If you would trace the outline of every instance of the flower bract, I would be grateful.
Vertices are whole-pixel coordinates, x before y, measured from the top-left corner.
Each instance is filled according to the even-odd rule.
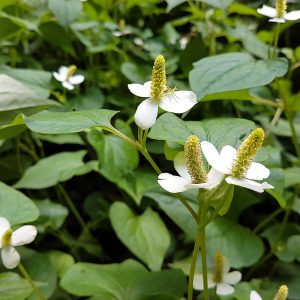
[[[8,220],[4,217],[0,217],[0,249],[2,249],[1,253],[3,264],[6,268],[11,269],[15,268],[19,264],[20,260],[20,254],[16,251],[14,247],[28,244],[32,242],[35,238],[37,234],[37,230],[35,226],[30,225],[26,225],[21,227],[14,231],[10,228],[10,224]]]
[[[136,124],[142,129],[145,130],[151,128],[155,123],[157,116],[159,107],[164,110],[169,112],[178,113],[183,113],[191,109],[197,102],[197,98],[196,94],[190,91],[177,91],[169,90],[166,86],[164,95],[159,101],[150,96],[151,90],[151,80],[142,85],[134,83],[128,85],[129,90],[135,95],[141,97],[147,98],[138,107],[136,112],[134,116]]]
[[[64,87],[69,90],[73,90],[75,86],[83,82],[84,80],[84,76],[82,75],[73,75],[76,70],[76,68],[75,66],[65,67],[67,66],[61,66],[58,71],[59,72],[53,72],[53,74],[54,78],[62,83],[63,87]],[[71,68],[74,67],[75,67],[75,70],[72,72]],[[71,69],[71,73],[70,71]]]
[[[251,291],[250,296],[250,300],[262,300],[261,296],[255,291],[253,291],[255,290]]]
[[[283,23],[286,21],[294,21],[300,19],[300,10],[289,12],[282,15],[284,16],[279,17],[275,8],[265,5],[263,5],[262,8],[257,9],[257,11],[258,13],[268,17],[272,19],[269,20],[270,22]]]
[[[176,176],[168,173],[163,173],[158,176],[158,182],[161,186],[163,188],[167,191],[172,193],[176,193],[183,192],[190,189],[199,188],[210,190],[216,187],[222,180],[224,176],[222,173],[212,168],[207,175],[207,182],[201,183],[196,184],[192,182],[192,178],[188,171],[185,160],[184,156],[184,152],[179,152],[176,156],[174,160],[174,167],[177,172],[180,176]]]
[[[207,141],[203,141],[201,144],[201,148],[205,157],[210,165],[216,170],[225,174],[229,175],[225,179],[228,184],[232,184],[244,187],[255,191],[261,193],[266,189],[270,189],[275,188],[267,182],[259,183],[253,180],[262,180],[269,177],[270,173],[269,169],[263,165],[255,162],[251,162],[249,169],[244,174],[243,178],[236,178],[231,176],[232,168],[235,162],[237,155],[236,149],[228,145],[222,148],[220,155],[213,144]]]

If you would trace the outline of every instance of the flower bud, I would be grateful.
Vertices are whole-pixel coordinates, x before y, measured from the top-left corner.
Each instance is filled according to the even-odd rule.
[[[192,179],[192,183],[196,184],[205,183],[207,180],[207,175],[203,162],[201,152],[200,141],[198,137],[194,135],[190,135],[187,139],[185,143],[184,150],[184,155],[186,163],[187,169]]]
[[[164,96],[166,88],[167,81],[166,80],[165,61],[164,56],[160,55],[156,57],[152,71],[151,86],[151,97],[156,100],[159,100]]]
[[[237,156],[235,161],[232,167],[231,174],[232,177],[239,179],[243,178],[245,174],[251,165],[253,159],[257,153],[259,149],[263,143],[264,139],[264,133],[263,129],[259,128],[258,128],[254,130],[253,130],[250,135],[246,138],[240,146],[237,151]]]
[[[3,247],[8,246],[11,244],[11,237],[13,232],[12,229],[7,229],[5,233],[2,236],[1,242]]]
[[[283,18],[285,16],[287,7],[286,0],[276,0],[276,14],[278,18]]]
[[[214,269],[213,280],[215,283],[219,283],[223,282],[224,266],[224,259],[222,254],[219,251],[215,253],[214,258]]]
[[[286,300],[288,296],[288,289],[287,285],[281,285],[278,290],[278,291],[273,300]]]

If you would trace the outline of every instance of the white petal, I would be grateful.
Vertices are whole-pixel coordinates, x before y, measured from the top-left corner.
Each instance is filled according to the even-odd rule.
[[[134,116],[135,122],[141,129],[145,130],[151,128],[155,123],[157,117],[158,109],[158,103],[154,100],[151,98],[147,98],[149,99],[144,100],[137,108],[136,112]]]
[[[58,72],[53,72],[53,75],[55,79],[61,82],[65,81],[66,77],[61,75],[62,74],[56,73]]]
[[[207,175],[208,181],[208,182],[215,183],[217,184],[214,186],[216,186],[222,181],[224,177],[224,173],[218,171],[212,167]]]
[[[196,290],[202,290],[204,289],[203,284],[203,275],[201,274],[195,274],[194,277],[193,284],[193,288]],[[215,286],[216,285],[213,281],[212,279],[213,275],[208,273],[208,288],[211,288]]]
[[[227,295],[232,294],[235,290],[232,286],[226,283],[218,283],[217,286],[216,293],[219,295],[225,295],[223,296]]]
[[[149,81],[143,84],[144,85],[138,84],[128,84],[128,89],[129,87],[130,92],[137,96],[142,97],[150,97],[151,89],[151,81]]]
[[[37,230],[35,226],[30,225],[26,225],[19,228],[12,233],[11,242],[12,246],[19,246],[31,243],[35,238],[37,234]]]
[[[62,84],[65,88],[69,90],[73,90],[74,88],[74,86],[68,82],[67,81],[63,81]]]
[[[300,10],[296,10],[298,11],[293,11],[285,14],[284,18],[287,20],[288,20],[292,21],[300,19]]]
[[[8,220],[4,217],[0,217],[0,241],[1,243],[2,235],[10,228],[10,224]]]
[[[187,179],[191,179],[191,178],[188,172],[184,156],[184,152],[180,152],[175,156],[174,163],[174,167],[178,174],[182,177]]]
[[[13,247],[9,246],[10,247],[4,247],[2,250],[2,258],[3,264],[6,268],[11,269],[15,268],[19,263],[20,261],[20,256],[19,254]]]
[[[222,162],[229,170],[231,169],[233,164],[236,157],[237,152],[236,149],[231,146],[227,145],[223,147],[220,153],[220,158]]]
[[[236,185],[247,188],[254,191],[261,193],[263,193],[265,188],[272,188],[270,187],[266,187],[265,184],[269,185],[266,183],[261,184],[251,180],[245,179],[237,179],[230,176],[229,176],[226,178],[225,179],[227,183]]]
[[[174,91],[176,92],[171,92],[169,93],[160,100],[159,105],[162,109],[169,112],[178,113],[183,113],[191,109],[197,102],[197,95],[190,91]]]
[[[205,189],[210,190],[214,189],[219,183],[220,182],[214,181],[212,182],[208,182],[197,184],[189,184],[188,189],[195,188],[201,188]]]
[[[58,72],[62,77],[66,78],[69,70],[69,68],[65,66],[61,66],[58,71]]]
[[[185,191],[188,189],[188,185],[191,183],[190,179],[183,178],[179,176],[175,176],[168,173],[161,173],[158,177],[158,182],[162,188],[171,193],[177,193]]]
[[[270,184],[266,182],[264,182],[261,184],[263,189],[265,190],[266,189],[275,189],[273,188],[275,187]]]
[[[242,275],[239,271],[232,271],[234,272],[230,272],[226,274],[224,274],[223,281],[226,283],[231,284],[235,284],[241,281]]]
[[[250,296],[250,300],[262,300],[262,299],[259,294],[255,291],[253,291],[255,290],[251,291]]]
[[[273,18],[268,21],[270,22],[281,23],[285,23],[285,19],[283,18]]]
[[[68,81],[70,81],[68,82],[74,85],[82,83],[84,80],[84,76],[82,75],[75,75],[71,77],[70,77]]]
[[[218,171],[223,173],[225,174],[229,174],[230,171],[226,167],[222,162],[220,158],[220,156],[217,150],[213,144],[207,141],[203,141],[202,143],[201,141],[201,149],[208,163],[214,168]]]
[[[275,8],[264,5],[262,6],[264,7],[257,9],[257,11],[258,13],[268,17],[272,18],[276,17],[276,10]]]
[[[245,176],[247,179],[262,180],[269,177],[270,173],[270,170],[260,163],[252,162],[252,163]]]

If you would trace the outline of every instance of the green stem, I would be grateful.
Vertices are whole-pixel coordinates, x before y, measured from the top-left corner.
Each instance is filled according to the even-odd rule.
[[[138,141],[141,146],[142,148],[143,146],[143,142],[142,144],[143,138],[143,131],[139,126],[138,128]]]
[[[255,103],[268,105],[274,107],[278,108],[282,108],[282,104],[277,102],[275,102],[271,100],[259,98],[254,97],[256,98],[252,100],[251,101]]]
[[[298,158],[298,162],[300,159],[300,147],[298,141],[298,139],[294,123],[290,113],[288,112],[286,112],[286,117],[288,121],[292,134],[292,139],[295,149]]]
[[[279,208],[278,209],[273,212],[273,213],[269,215],[265,218],[264,218],[262,222],[261,222],[256,226],[252,232],[255,234],[256,234],[270,222],[279,214],[283,211],[281,210],[283,209]]]
[[[20,149],[21,149],[25,152],[29,154],[33,159],[35,162],[39,160],[39,158],[37,154],[28,147],[24,143],[20,142],[19,145]]]
[[[187,209],[193,217],[195,219],[196,223],[199,223],[198,216],[191,206],[189,205],[187,201],[181,194],[178,193],[174,195],[176,195],[176,196],[182,203]]]
[[[139,142],[135,141],[134,141],[125,135],[121,132],[114,128],[103,128],[106,130],[118,136],[128,143],[129,144],[138,149],[141,153],[148,161],[153,168],[157,173],[157,174],[161,174],[162,172],[148,152],[146,148],[146,142],[148,131],[148,130],[145,131],[143,136],[143,133],[139,127],[138,130],[138,138]],[[194,210],[192,208],[183,197],[178,194],[177,193],[177,197],[188,210],[191,214],[197,223],[198,223],[198,217]]]
[[[140,144],[136,141],[133,140],[115,128],[111,127],[113,128],[108,127],[104,127],[103,129],[112,133],[116,135],[122,139],[135,148],[140,149]]]
[[[202,224],[199,224],[197,235],[194,246],[191,262],[190,272],[189,276],[188,291],[188,300],[193,300],[193,283],[195,272],[197,261],[197,259],[201,243],[201,230]]]
[[[83,229],[84,231],[89,232],[89,230],[87,226],[83,220],[68,194],[64,188],[59,182],[57,185],[59,191],[63,197],[68,206]]]
[[[46,299],[42,294],[35,284],[30,276],[24,267],[21,262],[19,262],[18,267],[23,276],[27,279],[29,283],[32,288],[38,299],[42,300],[46,300]]]
[[[199,252],[199,248],[201,248],[202,268],[203,283],[204,291],[204,300],[209,300],[208,283],[207,272],[206,253],[205,232],[206,222],[207,208],[205,203],[203,203],[200,208],[200,220],[199,222],[197,235],[194,246],[191,263],[189,278],[188,291],[188,300],[192,300],[193,298],[193,284],[196,266],[198,253]]]
[[[280,32],[280,23],[277,23],[276,27],[275,36],[273,50],[271,58],[275,58],[276,56],[276,52],[278,44]]]
[[[157,173],[158,174],[162,173],[162,172],[155,162],[152,158],[148,152],[146,148],[141,148],[140,151],[145,158],[146,158],[153,168]]]
[[[207,265],[206,248],[205,233],[207,218],[206,219],[207,213],[207,208],[205,203],[203,203],[200,208],[200,220],[202,225],[200,228],[200,245],[201,249],[202,267],[203,282],[204,292],[204,300],[209,300],[208,282],[207,273]]]

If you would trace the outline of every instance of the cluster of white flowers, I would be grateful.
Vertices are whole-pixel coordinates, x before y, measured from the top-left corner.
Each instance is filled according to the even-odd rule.
[[[26,225],[21,227],[14,231],[12,231],[9,221],[5,217],[0,217],[0,249],[2,249],[1,253],[3,264],[6,268],[11,269],[15,268],[19,264],[20,260],[20,254],[16,251],[14,247],[19,246],[25,245],[31,243],[35,238],[37,234],[37,230],[35,226],[30,225]]]
[[[59,72],[53,72],[53,75],[56,80],[60,81],[63,86],[64,87],[69,90],[73,90],[75,87],[75,85],[77,85],[83,82],[84,80],[84,76],[80,74],[78,75],[73,75],[77,69],[76,66],[72,65],[68,67],[66,66],[61,66],[58,71]]]
[[[129,90],[135,95],[139,97],[148,98],[139,105],[135,114],[135,122],[140,128],[144,130],[148,129],[154,125],[157,117],[159,107],[164,110],[169,112],[178,113],[182,113],[186,112],[192,108],[197,102],[197,98],[196,94],[190,91],[178,91],[170,89],[166,86],[165,89],[165,95],[161,99],[157,100],[151,97],[151,80],[142,85],[136,83],[128,85]]]
[[[241,281],[242,277],[242,274],[238,271],[233,271],[229,272],[230,270],[230,262],[228,258],[222,255],[222,262],[221,275],[220,273],[218,277],[222,280],[216,280],[216,275],[212,272],[210,272],[206,275],[208,275],[208,288],[216,288],[216,294],[224,296],[232,294],[235,290],[233,286],[234,285]],[[200,272],[194,276],[193,286],[195,290],[202,290],[204,289],[203,282],[203,276]],[[250,299],[253,300],[255,299]]]
[[[201,144],[201,148],[207,161],[212,167],[208,173],[206,182],[197,184],[193,183],[187,167],[183,151],[177,154],[174,160],[174,167],[180,176],[175,176],[168,173],[163,173],[159,175],[158,182],[163,188],[169,192],[174,193],[184,192],[184,191],[195,188],[203,188],[209,190],[213,189],[222,182],[226,175],[225,181],[229,184],[237,185],[261,193],[266,189],[271,189],[275,187],[266,182],[259,183],[253,180],[262,180],[269,177],[270,173],[269,169],[260,163],[252,162],[251,163],[243,178],[236,178],[231,175],[233,166],[236,160],[237,154],[237,150],[234,148],[228,145],[222,148],[220,155],[214,145],[207,141],[203,141]]]

